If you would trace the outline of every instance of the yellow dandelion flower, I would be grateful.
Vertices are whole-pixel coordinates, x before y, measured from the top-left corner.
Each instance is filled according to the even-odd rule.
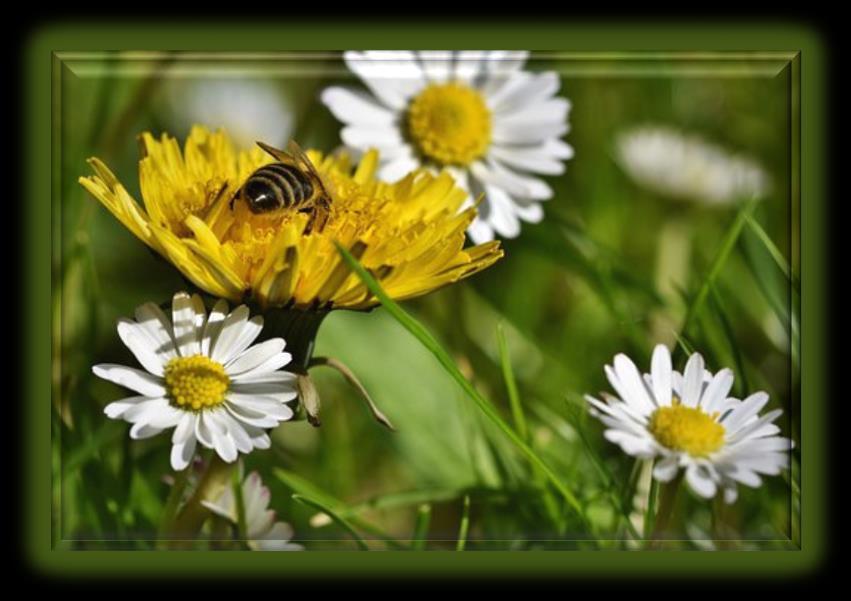
[[[330,209],[326,225],[304,234],[309,215],[288,208],[254,215],[245,204],[229,202],[254,170],[275,160],[259,148],[237,152],[226,133],[194,126],[182,151],[176,139],[164,133],[159,139],[146,132],[140,138],[143,155],[139,163],[139,181],[144,204],[140,206],[100,158],[88,161],[96,174],[80,178],[80,183],[135,235],[170,262],[197,287],[213,295],[237,302],[253,301],[263,308],[284,307],[317,312],[339,309],[366,310],[378,302],[342,261],[334,241],[349,249],[378,280],[389,295],[398,300],[416,297],[469,276],[493,264],[503,253],[496,241],[465,248],[465,231],[476,216],[475,208],[459,211],[467,193],[446,173],[435,175],[420,168],[392,185],[375,179],[380,157],[372,150],[354,167],[347,157],[308,151],[306,155],[329,185]]]

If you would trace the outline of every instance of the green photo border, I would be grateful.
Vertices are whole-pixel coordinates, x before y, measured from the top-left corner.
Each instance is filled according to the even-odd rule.
[[[820,234],[826,226],[825,121],[825,49],[817,31],[793,24],[756,25],[669,23],[663,25],[535,22],[505,23],[428,23],[418,19],[416,24],[400,22],[254,23],[143,23],[51,24],[32,31],[24,46],[24,166],[22,248],[25,317],[21,326],[24,336],[22,403],[25,423],[21,425],[24,509],[24,551],[33,570],[52,577],[143,576],[178,577],[185,575],[308,578],[333,574],[362,577],[424,575],[510,577],[657,576],[722,575],[732,577],[807,575],[822,565],[826,557],[826,452],[824,320],[824,253]],[[800,168],[800,267],[802,291],[801,314],[801,447],[801,549],[792,551],[733,552],[567,551],[462,553],[428,552],[385,553],[319,552],[292,554],[224,552],[148,552],[74,551],[54,549],[51,516],[52,477],[51,460],[51,343],[52,269],[51,178],[45,177],[47,161],[55,158],[52,142],[52,67],[58,52],[91,52],[109,50],[263,51],[433,47],[439,27],[439,46],[455,48],[491,47],[582,52],[677,51],[781,52],[790,55],[801,85],[791,91],[800,108],[800,128],[793,127],[793,146]]]

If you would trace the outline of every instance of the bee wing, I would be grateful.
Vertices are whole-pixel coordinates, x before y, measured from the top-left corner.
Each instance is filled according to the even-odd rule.
[[[286,151],[278,149],[260,141],[256,142],[259,147],[278,161],[288,165],[297,166],[298,162],[295,157]]]
[[[298,164],[319,181],[326,192],[333,189],[329,181],[319,173],[304,151],[301,148],[294,140],[290,140],[287,149],[289,153],[294,159],[298,161]]]

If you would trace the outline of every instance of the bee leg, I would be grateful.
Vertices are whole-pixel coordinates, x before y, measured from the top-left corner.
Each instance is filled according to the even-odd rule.
[[[316,211],[311,209],[304,209],[298,212],[310,212],[310,217],[303,231],[303,235],[308,235],[311,233],[315,223],[317,215]]]

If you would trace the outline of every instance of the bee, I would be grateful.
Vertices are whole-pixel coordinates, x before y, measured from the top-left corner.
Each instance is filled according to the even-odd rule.
[[[249,210],[256,215],[282,210],[293,210],[311,215],[303,233],[308,234],[315,228],[320,232],[324,227],[330,211],[331,197],[323,180],[303,151],[294,141],[290,141],[286,152],[258,141],[258,146],[277,160],[254,171],[230,200],[231,211],[236,201],[244,201]]]

